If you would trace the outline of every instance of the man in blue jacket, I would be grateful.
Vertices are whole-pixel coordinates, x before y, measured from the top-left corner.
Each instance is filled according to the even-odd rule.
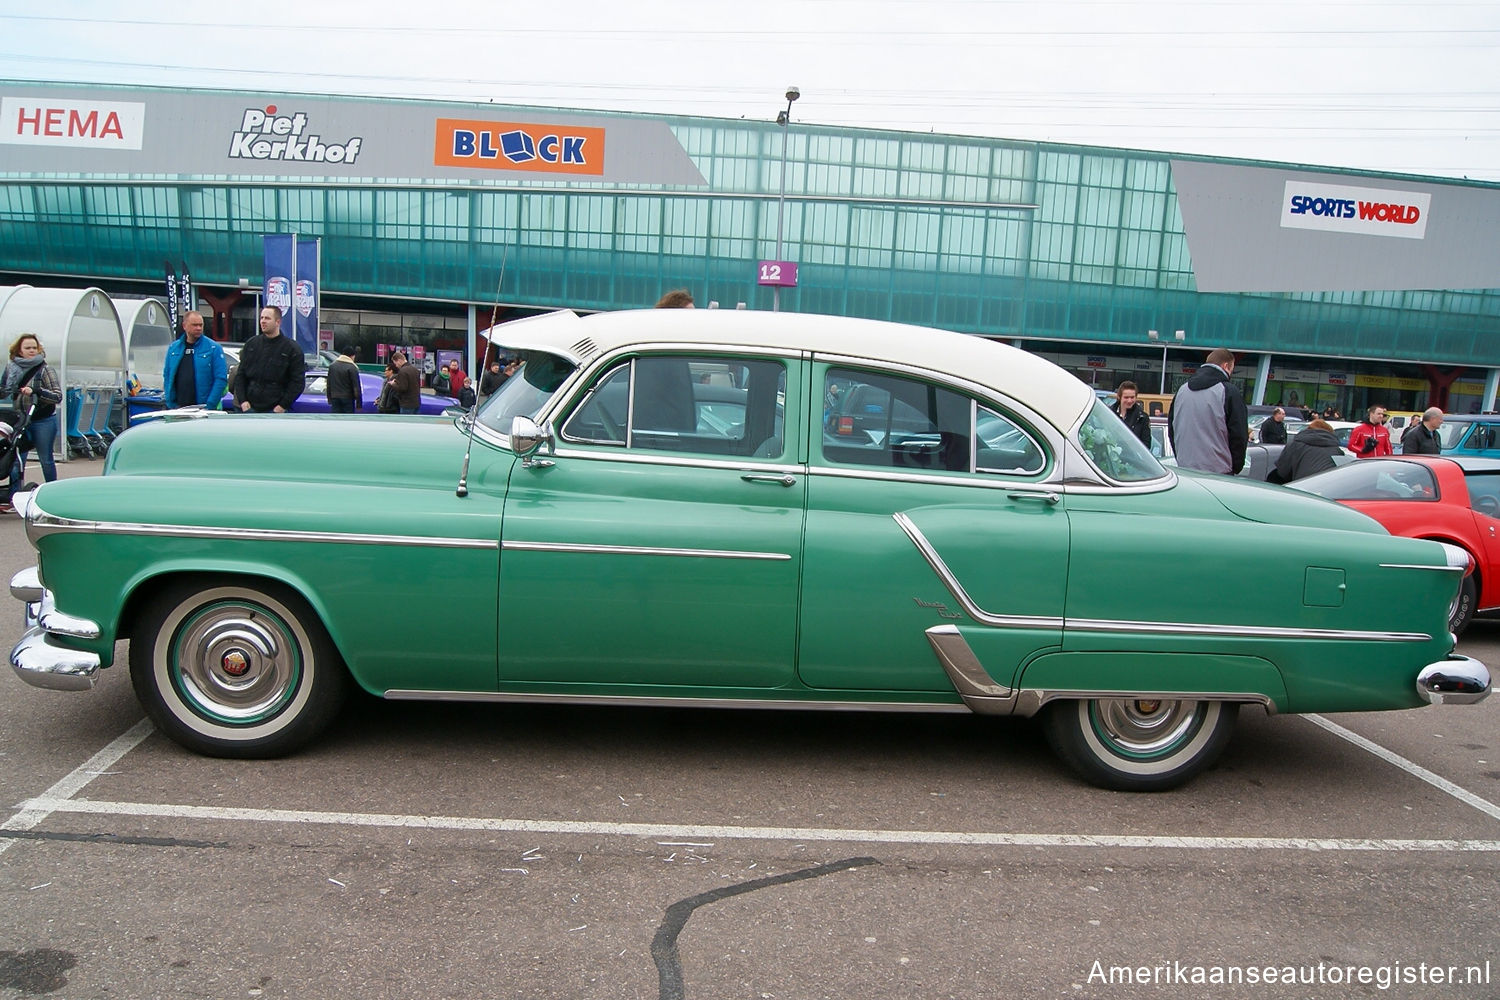
[[[190,310],[183,319],[184,336],[175,340],[168,348],[164,368],[164,404],[166,409],[199,404],[217,408],[227,388],[227,360],[218,342],[203,337],[204,320],[200,312]]]

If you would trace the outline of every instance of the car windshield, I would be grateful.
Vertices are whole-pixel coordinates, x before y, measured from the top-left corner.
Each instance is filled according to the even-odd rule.
[[[477,417],[480,423],[502,434],[509,435],[514,416],[535,417],[559,386],[576,368],[571,362],[556,356],[540,352],[527,352],[522,355],[522,364],[486,402]]]
[[[1427,500],[1436,498],[1436,482],[1432,469],[1425,464],[1406,461],[1365,460],[1355,462],[1288,484],[1293,488],[1334,500]]]
[[[1105,476],[1117,482],[1140,482],[1158,479],[1166,475],[1166,471],[1149,450],[1110,409],[1097,400],[1078,432],[1078,441],[1084,452]]]

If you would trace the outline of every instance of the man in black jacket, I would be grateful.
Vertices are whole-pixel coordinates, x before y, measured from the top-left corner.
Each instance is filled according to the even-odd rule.
[[[1407,430],[1401,441],[1402,453],[1408,455],[1440,455],[1442,450],[1440,437],[1438,431],[1444,420],[1443,410],[1432,406],[1424,412],[1422,419]]]
[[[305,372],[305,359],[299,346],[281,333],[282,312],[278,306],[267,306],[261,310],[259,318],[260,333],[245,344],[241,352],[232,388],[235,405],[241,412],[274,413],[287,413],[304,390]]]
[[[1137,399],[1138,390],[1136,384],[1130,381],[1120,383],[1116,393],[1117,401],[1115,412],[1137,438],[1149,449],[1151,444],[1150,419],[1141,403]]]
[[[1272,415],[1261,424],[1259,429],[1260,443],[1265,444],[1287,444],[1287,433],[1285,425],[1285,410],[1279,406],[1273,410]]]
[[[329,367],[326,383],[326,394],[331,412],[351,414],[361,412],[363,404],[360,372],[353,359],[357,349],[351,345],[345,345],[338,358]]]

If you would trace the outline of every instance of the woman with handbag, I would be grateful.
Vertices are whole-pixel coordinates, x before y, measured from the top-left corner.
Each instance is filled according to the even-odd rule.
[[[54,451],[58,430],[57,406],[62,400],[61,386],[56,374],[47,364],[39,340],[35,335],[27,333],[20,336],[10,347],[9,360],[0,383],[0,396],[15,397],[20,406],[31,406],[31,419],[25,433],[30,445],[24,443],[17,453],[10,472],[10,483],[0,507],[0,514],[13,512],[12,496],[23,480],[27,453],[33,445],[38,452],[45,480],[49,483],[57,478]]]

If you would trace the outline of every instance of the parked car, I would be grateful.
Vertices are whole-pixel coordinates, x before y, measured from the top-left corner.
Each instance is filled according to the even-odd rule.
[[[1489,413],[1485,414],[1446,415],[1439,431],[1443,454],[1500,457],[1500,414]]]
[[[331,413],[326,394],[327,369],[310,369],[305,372],[305,387],[303,392],[293,404],[290,413]],[[378,375],[361,372],[360,377],[362,396],[362,413],[375,413],[378,400],[383,387],[383,378]],[[459,406],[457,399],[424,391],[419,402],[419,415],[440,415]],[[221,402],[221,408],[226,411],[234,411],[233,393],[226,393]]]
[[[1243,478],[1266,482],[1284,445],[1265,445],[1252,443],[1247,446],[1245,463],[1238,475]],[[1152,441],[1150,447],[1153,456],[1166,465],[1176,467],[1176,461],[1168,430],[1168,420],[1164,417],[1152,417],[1151,422]]]
[[[1500,460],[1467,456],[1395,456],[1362,460],[1294,482],[1289,486],[1340,502],[1370,516],[1396,535],[1442,541],[1462,546],[1472,559],[1474,571],[1466,575],[1449,612],[1449,628],[1457,635],[1463,632],[1475,613],[1500,609]],[[1396,609],[1404,606],[1403,595],[1397,595]],[[1388,601],[1385,606],[1388,613],[1394,608]]]
[[[1282,713],[1382,710],[1481,700],[1491,688],[1485,665],[1455,653],[1447,614],[1470,558],[1460,546],[1391,536],[1361,513],[1296,491],[1164,467],[1079,380],[1038,357],[982,338],[844,317],[728,310],[650,310],[579,317],[567,311],[515,321],[492,334],[526,363],[475,415],[450,419],[335,420],[294,415],[157,420],[120,437],[99,476],[57,480],[17,501],[40,565],[13,578],[11,592],[27,603],[27,631],[10,658],[21,678],[41,687],[87,690],[127,637],[133,689],[160,731],[195,752],[258,758],[295,750],[326,730],[351,682],[384,699],[558,702],[1039,715],[1054,751],[1087,780],[1115,789],[1173,788],[1211,764],[1227,744],[1242,704]],[[387,621],[419,593],[435,595],[451,628],[435,653],[430,632]],[[832,385],[884,409],[885,431],[867,409],[846,436],[824,419]],[[712,370],[743,392],[743,419],[702,421]],[[1406,596],[1399,622],[1368,613],[1392,592]],[[1149,587],[1121,586],[1147,565],[1170,567]]]

